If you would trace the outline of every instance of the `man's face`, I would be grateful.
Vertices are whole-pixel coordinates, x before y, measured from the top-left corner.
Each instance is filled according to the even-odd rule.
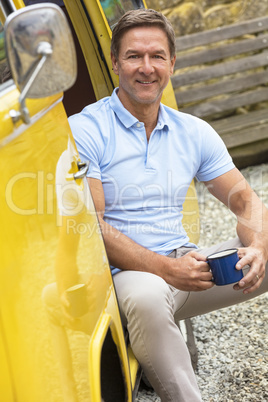
[[[138,104],[146,105],[156,103],[158,105],[161,99],[162,93],[168,83],[174,67],[175,61],[175,55],[171,60],[167,37],[164,31],[157,27],[138,27],[129,30],[123,36],[121,40],[118,59],[111,55],[114,71],[119,77],[119,97],[125,107],[130,109]]]

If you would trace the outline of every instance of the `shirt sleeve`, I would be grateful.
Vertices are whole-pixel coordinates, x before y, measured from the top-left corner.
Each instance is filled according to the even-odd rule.
[[[200,166],[196,175],[197,180],[202,181],[208,181],[213,179],[229,171],[235,167],[231,157],[223,141],[216,131],[207,123],[203,121],[201,137],[201,162]]]

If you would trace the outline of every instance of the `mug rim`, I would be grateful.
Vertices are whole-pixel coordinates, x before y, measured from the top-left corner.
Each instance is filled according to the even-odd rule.
[[[212,260],[224,258],[234,254],[237,253],[238,249],[236,248],[232,248],[230,249],[229,249],[218,251],[207,256],[207,260]],[[218,255],[222,253],[223,253],[226,252],[226,254],[224,255]]]

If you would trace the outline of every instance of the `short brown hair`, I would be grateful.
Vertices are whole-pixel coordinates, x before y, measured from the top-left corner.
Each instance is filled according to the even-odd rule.
[[[118,57],[121,39],[124,33],[133,28],[145,26],[155,26],[160,28],[166,33],[169,45],[169,49],[171,58],[175,57],[175,34],[172,26],[168,19],[161,13],[151,9],[145,9],[141,8],[143,9],[131,10],[125,13],[119,20],[112,32],[111,51],[117,60]]]

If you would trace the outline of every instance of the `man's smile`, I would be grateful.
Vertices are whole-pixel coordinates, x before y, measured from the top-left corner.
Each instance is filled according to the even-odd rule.
[[[157,81],[154,80],[152,81],[149,81],[137,80],[138,83],[145,84],[151,84]]]

